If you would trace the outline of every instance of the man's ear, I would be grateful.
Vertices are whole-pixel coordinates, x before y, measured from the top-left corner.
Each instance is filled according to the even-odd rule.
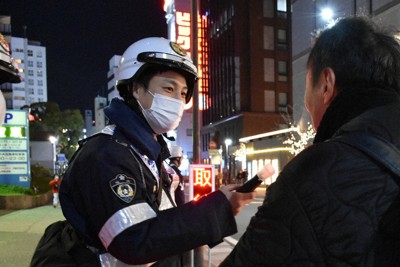
[[[328,67],[323,70],[321,75],[323,76],[324,87],[323,96],[323,101],[325,105],[329,105],[337,95],[336,80],[335,74],[333,70],[333,69]]]

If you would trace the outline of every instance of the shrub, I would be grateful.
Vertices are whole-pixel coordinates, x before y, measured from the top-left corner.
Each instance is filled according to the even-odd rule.
[[[15,185],[0,185],[0,195],[17,195],[28,194],[32,195],[44,193],[48,192],[51,189],[49,185],[49,181],[53,178],[51,171],[48,169],[39,165],[31,165],[31,187],[29,188],[19,186]]]
[[[46,168],[39,165],[31,165],[31,193],[33,194],[44,193],[49,191],[50,190],[49,181],[53,178],[52,173],[49,169]]]
[[[31,189],[24,187],[13,185],[0,185],[0,195],[18,195],[29,194],[31,193]]]

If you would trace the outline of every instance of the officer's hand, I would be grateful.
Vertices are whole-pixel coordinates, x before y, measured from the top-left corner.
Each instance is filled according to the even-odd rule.
[[[244,193],[235,192],[236,189],[241,186],[240,185],[236,185],[230,184],[232,185],[227,185],[220,188],[219,190],[224,193],[230,203],[233,213],[236,216],[246,204],[250,203],[256,195],[256,192]]]

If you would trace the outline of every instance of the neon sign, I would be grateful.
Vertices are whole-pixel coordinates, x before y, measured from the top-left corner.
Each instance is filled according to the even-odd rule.
[[[203,196],[207,195],[215,190],[215,171],[213,165],[191,165],[190,170],[190,199],[197,200]]]
[[[208,64],[206,58],[203,56],[206,55],[208,49],[208,45],[204,30],[203,25],[207,25],[207,16],[198,16],[198,42],[197,46],[198,48],[198,57],[197,55],[198,63],[198,70],[199,106],[199,110],[209,109],[208,87],[207,78],[204,74],[208,68]],[[191,57],[192,46],[191,45],[191,28],[192,20],[191,13],[187,11],[183,10],[178,10],[180,5],[177,2],[177,11],[175,12],[176,24],[176,42],[188,51],[189,56]],[[185,106],[185,109],[188,109],[192,107],[193,103],[191,102]]]

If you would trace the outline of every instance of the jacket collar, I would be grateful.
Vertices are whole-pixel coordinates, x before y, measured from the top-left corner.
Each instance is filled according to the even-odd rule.
[[[121,100],[115,97],[111,102],[109,106],[104,109],[104,112],[111,122],[116,125],[116,131],[121,132],[138,151],[152,160],[157,160],[159,156],[164,157],[165,149],[168,151],[166,143],[161,136],[157,136],[157,140],[154,139],[154,135],[150,127],[145,120],[130,108]]]
[[[313,143],[322,142],[334,136],[337,131],[347,124],[353,124],[355,122],[349,122],[362,114],[370,111],[368,116],[376,113],[371,111],[376,108],[393,104],[400,105],[400,97],[395,92],[383,89],[371,88],[365,89],[343,89],[336,97],[326,111],[322,119]],[[359,128],[365,127],[369,126],[362,122],[356,122]],[[354,131],[354,126],[347,126],[353,129]],[[387,108],[383,108],[384,111]]]

